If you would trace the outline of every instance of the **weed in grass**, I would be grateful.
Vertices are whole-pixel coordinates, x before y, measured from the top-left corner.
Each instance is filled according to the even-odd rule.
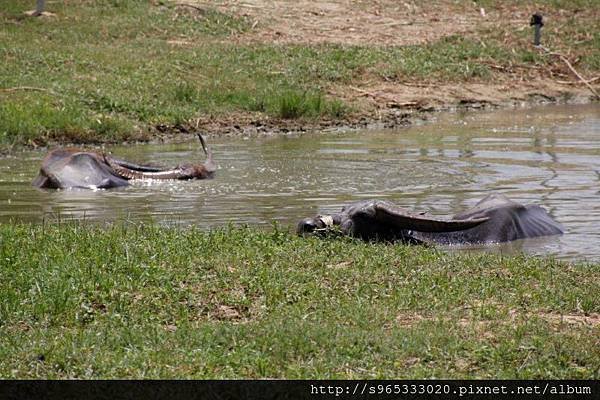
[[[316,93],[293,91],[286,91],[275,97],[276,101],[275,110],[274,114],[278,117],[286,119],[294,119],[303,117],[314,118],[324,116],[341,117],[347,112],[347,108],[344,103],[338,100],[327,101],[322,94]]]
[[[176,101],[191,103],[195,101],[198,97],[198,91],[195,86],[187,82],[179,83],[175,86],[174,93],[174,97]]]
[[[337,118],[341,118],[345,116],[345,115],[349,113],[349,107],[345,105],[342,101],[335,99],[328,103],[328,109],[327,114],[332,117]]]
[[[310,109],[310,105],[315,105],[320,106],[321,102],[319,97],[319,101],[313,102],[307,101],[306,93],[299,93],[295,91],[289,91],[280,95],[277,100],[277,115],[282,118],[287,119],[295,119],[307,114],[312,111],[321,111],[319,110]]]
[[[128,106],[128,105],[116,99],[106,95],[97,92],[88,94],[89,100],[89,104],[93,110],[104,112],[113,113],[128,113],[134,110]]]
[[[93,121],[89,128],[92,131],[96,134],[100,135],[107,141],[118,141],[127,139],[133,132],[134,129],[128,120],[107,116],[103,116]],[[124,136],[122,132],[127,132],[130,134]],[[93,141],[92,137],[89,141]]]

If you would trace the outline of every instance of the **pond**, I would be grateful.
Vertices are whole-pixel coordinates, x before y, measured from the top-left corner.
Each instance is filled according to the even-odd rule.
[[[579,260],[600,260],[600,107],[596,105],[554,106],[484,112],[461,112],[436,115],[434,121],[402,129],[343,133],[335,132],[259,138],[213,138],[209,140],[219,167],[215,180],[179,182],[138,182],[127,188],[107,190],[76,190],[42,191],[30,186],[45,153],[29,151],[0,159],[0,222],[15,221],[37,222],[59,219],[84,219],[90,221],[155,221],[163,224],[186,225],[194,224],[206,228],[229,224],[270,225],[274,220],[288,227],[304,217],[337,211],[346,203],[359,199],[374,198],[385,199],[407,208],[443,217],[462,211],[492,192],[502,193],[519,202],[541,204],[567,229],[564,236],[521,241],[505,245],[488,247],[491,251],[506,252],[522,251]],[[182,144],[118,146],[107,149],[118,157],[141,162],[171,165],[203,158],[197,141]]]

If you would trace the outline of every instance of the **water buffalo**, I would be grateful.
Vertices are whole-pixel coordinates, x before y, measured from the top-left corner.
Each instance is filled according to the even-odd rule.
[[[66,188],[111,188],[123,186],[127,186],[130,179],[176,180],[201,179],[211,178],[214,174],[216,167],[212,157],[212,152],[207,146],[202,136],[198,135],[203,149],[206,155],[206,161],[201,164],[184,164],[171,168],[167,168],[139,165],[115,158],[108,154],[72,148],[61,148],[51,151],[44,159],[38,175],[33,181],[32,185],[39,188],[61,189]]]
[[[369,200],[357,202],[344,207],[341,212],[337,214],[304,219],[299,222],[297,229],[298,235],[318,234],[336,231],[365,240],[396,241],[417,244],[441,244],[445,245],[497,243],[541,236],[563,234],[563,227],[551,218],[542,207],[535,205],[525,206],[510,200],[503,195],[493,194],[486,197],[469,210],[455,215],[449,220],[436,219],[422,214],[415,214],[386,201]]]

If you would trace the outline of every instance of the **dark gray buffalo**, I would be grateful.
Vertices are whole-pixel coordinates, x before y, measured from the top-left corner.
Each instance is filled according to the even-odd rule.
[[[203,149],[206,155],[205,163],[193,164],[184,164],[171,168],[167,168],[139,165],[115,158],[108,154],[83,150],[74,148],[62,148],[51,151],[44,159],[38,175],[32,183],[35,187],[56,189],[71,188],[110,188],[127,186],[132,179],[151,180],[183,180],[212,178],[216,169],[212,154],[201,135],[198,135]]]
[[[432,218],[423,214],[416,214],[385,201],[370,200],[357,202],[344,207],[339,214],[304,219],[298,223],[297,232],[301,235],[326,233],[337,230],[346,235],[357,237],[365,240],[398,241],[417,244],[438,244],[451,245],[497,243],[542,236],[563,234],[563,227],[551,218],[542,207],[535,205],[525,206],[513,201],[502,195],[494,194],[486,197],[472,208],[447,220]]]

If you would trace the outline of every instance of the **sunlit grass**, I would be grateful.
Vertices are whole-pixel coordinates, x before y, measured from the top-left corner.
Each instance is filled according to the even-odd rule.
[[[475,254],[452,255],[432,248],[371,244],[346,239],[326,240],[297,238],[278,226],[271,229],[227,228],[206,232],[193,228],[181,229],[125,224],[98,226],[47,223],[39,226],[8,224],[0,225],[0,376],[18,378],[476,378],[599,378],[600,354],[597,344],[600,306],[597,289],[600,272],[598,264],[569,264],[546,259]],[[576,323],[561,314],[580,319]],[[596,318],[595,325],[586,320]]]

